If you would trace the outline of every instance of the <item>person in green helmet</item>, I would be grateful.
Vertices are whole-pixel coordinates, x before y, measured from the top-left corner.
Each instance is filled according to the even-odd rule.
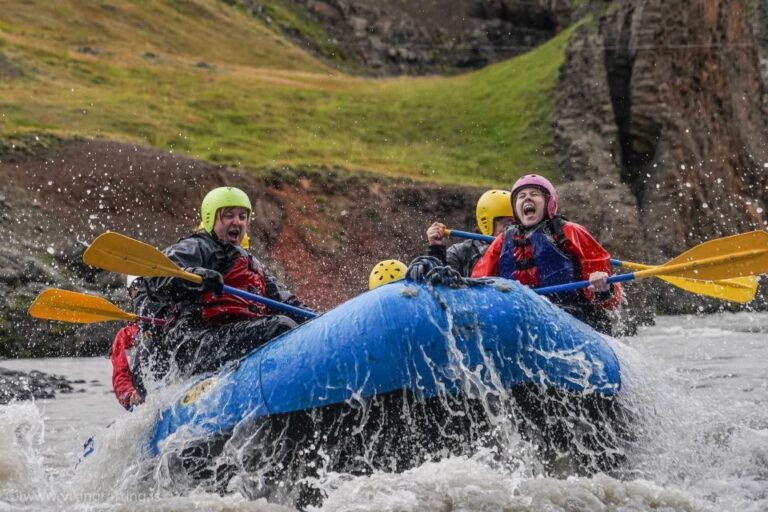
[[[173,369],[183,376],[216,370],[227,362],[244,356],[273,338],[295,327],[306,319],[272,311],[266,306],[223,292],[224,285],[244,290],[297,307],[308,308],[289,291],[281,287],[270,272],[242,246],[247,233],[252,207],[246,192],[233,187],[222,187],[209,191],[201,204],[202,230],[180,240],[165,250],[164,254],[185,270],[199,275],[204,279],[200,285],[168,276],[145,279],[144,291],[148,303],[172,304],[174,313],[168,327],[161,337],[154,337],[151,343],[141,347],[138,368],[142,373],[150,373],[156,378],[162,377]]]
[[[428,255],[436,258],[446,265],[456,270],[464,277],[470,277],[475,264],[480,260],[490,244],[486,242],[477,240],[467,240],[446,247],[446,225],[440,222],[435,222],[427,229],[428,249]],[[504,228],[512,222],[513,217],[509,191],[499,190],[490,190],[483,193],[476,205],[476,217],[478,229],[483,235],[496,236],[503,232]]]

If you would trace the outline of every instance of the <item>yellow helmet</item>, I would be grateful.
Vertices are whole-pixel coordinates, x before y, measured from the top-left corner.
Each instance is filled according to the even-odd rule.
[[[373,268],[369,276],[369,290],[372,290],[382,285],[403,279],[407,268],[405,264],[398,260],[385,260],[376,264]]]
[[[513,216],[511,200],[511,192],[503,190],[489,190],[482,194],[477,203],[476,210],[476,220],[482,234],[489,236],[494,234],[494,220],[498,217],[509,217]]]

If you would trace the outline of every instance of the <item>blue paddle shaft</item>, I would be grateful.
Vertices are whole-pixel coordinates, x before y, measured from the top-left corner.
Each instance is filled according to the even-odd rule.
[[[280,310],[300,316],[308,318],[314,318],[318,316],[317,314],[311,311],[293,306],[239,289],[224,285],[223,290],[224,292],[255,302],[260,303],[275,309]]]
[[[572,291],[589,286],[589,281],[586,280],[545,287],[534,289],[537,294],[545,294]],[[495,237],[475,233],[456,230],[448,230],[450,236],[472,239],[489,242],[493,242]],[[608,278],[608,283],[623,282],[633,280],[635,277],[634,273],[629,273],[625,274],[617,275]],[[621,267],[623,264],[622,260],[610,259],[611,266]]]
[[[583,281],[573,282],[539,288],[535,288],[532,290],[539,294],[545,294],[572,291],[589,286],[589,280],[585,280]],[[608,284],[612,283],[628,281],[635,279],[635,273],[626,273],[628,274],[615,275],[608,278],[607,280]]]
[[[450,229],[448,235],[453,236],[461,238],[472,239],[483,241],[491,243],[495,240],[495,237],[491,236],[468,232]]]

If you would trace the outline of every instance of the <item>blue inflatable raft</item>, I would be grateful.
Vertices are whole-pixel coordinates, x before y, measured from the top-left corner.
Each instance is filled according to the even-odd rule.
[[[388,428],[390,422],[365,406],[380,397],[406,397],[411,411],[431,401],[482,400],[490,388],[498,398],[523,386],[554,390],[572,396],[614,397],[621,389],[619,361],[604,337],[523,286],[510,280],[494,279],[481,284],[455,288],[404,281],[389,284],[362,294],[285,334],[214,375],[202,377],[183,390],[175,403],[162,413],[150,441],[151,451],[157,454],[183,434],[184,439],[229,439],[240,431],[247,431],[249,440],[268,421],[281,419],[281,431],[307,430],[309,438],[331,441],[315,421],[337,421],[352,410],[355,420],[334,431],[336,442],[353,435],[362,423],[370,422],[377,433]],[[443,420],[429,412],[420,418],[419,425]],[[449,436],[443,425],[430,430],[430,436]],[[304,417],[288,429],[286,418]],[[403,405],[395,405],[398,416],[403,416]]]

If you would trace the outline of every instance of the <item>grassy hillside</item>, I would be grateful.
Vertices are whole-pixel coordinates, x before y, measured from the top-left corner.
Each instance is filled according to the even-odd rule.
[[[278,165],[332,165],[453,182],[508,183],[511,175],[532,169],[550,175],[554,170],[550,124],[558,69],[563,59],[568,31],[532,52],[464,76],[376,80],[347,76],[310,56],[243,9],[218,0],[145,0],[132,2],[111,0],[6,0],[0,20],[0,88],[0,134],[7,138],[34,131],[136,141],[206,159],[258,169]]]

